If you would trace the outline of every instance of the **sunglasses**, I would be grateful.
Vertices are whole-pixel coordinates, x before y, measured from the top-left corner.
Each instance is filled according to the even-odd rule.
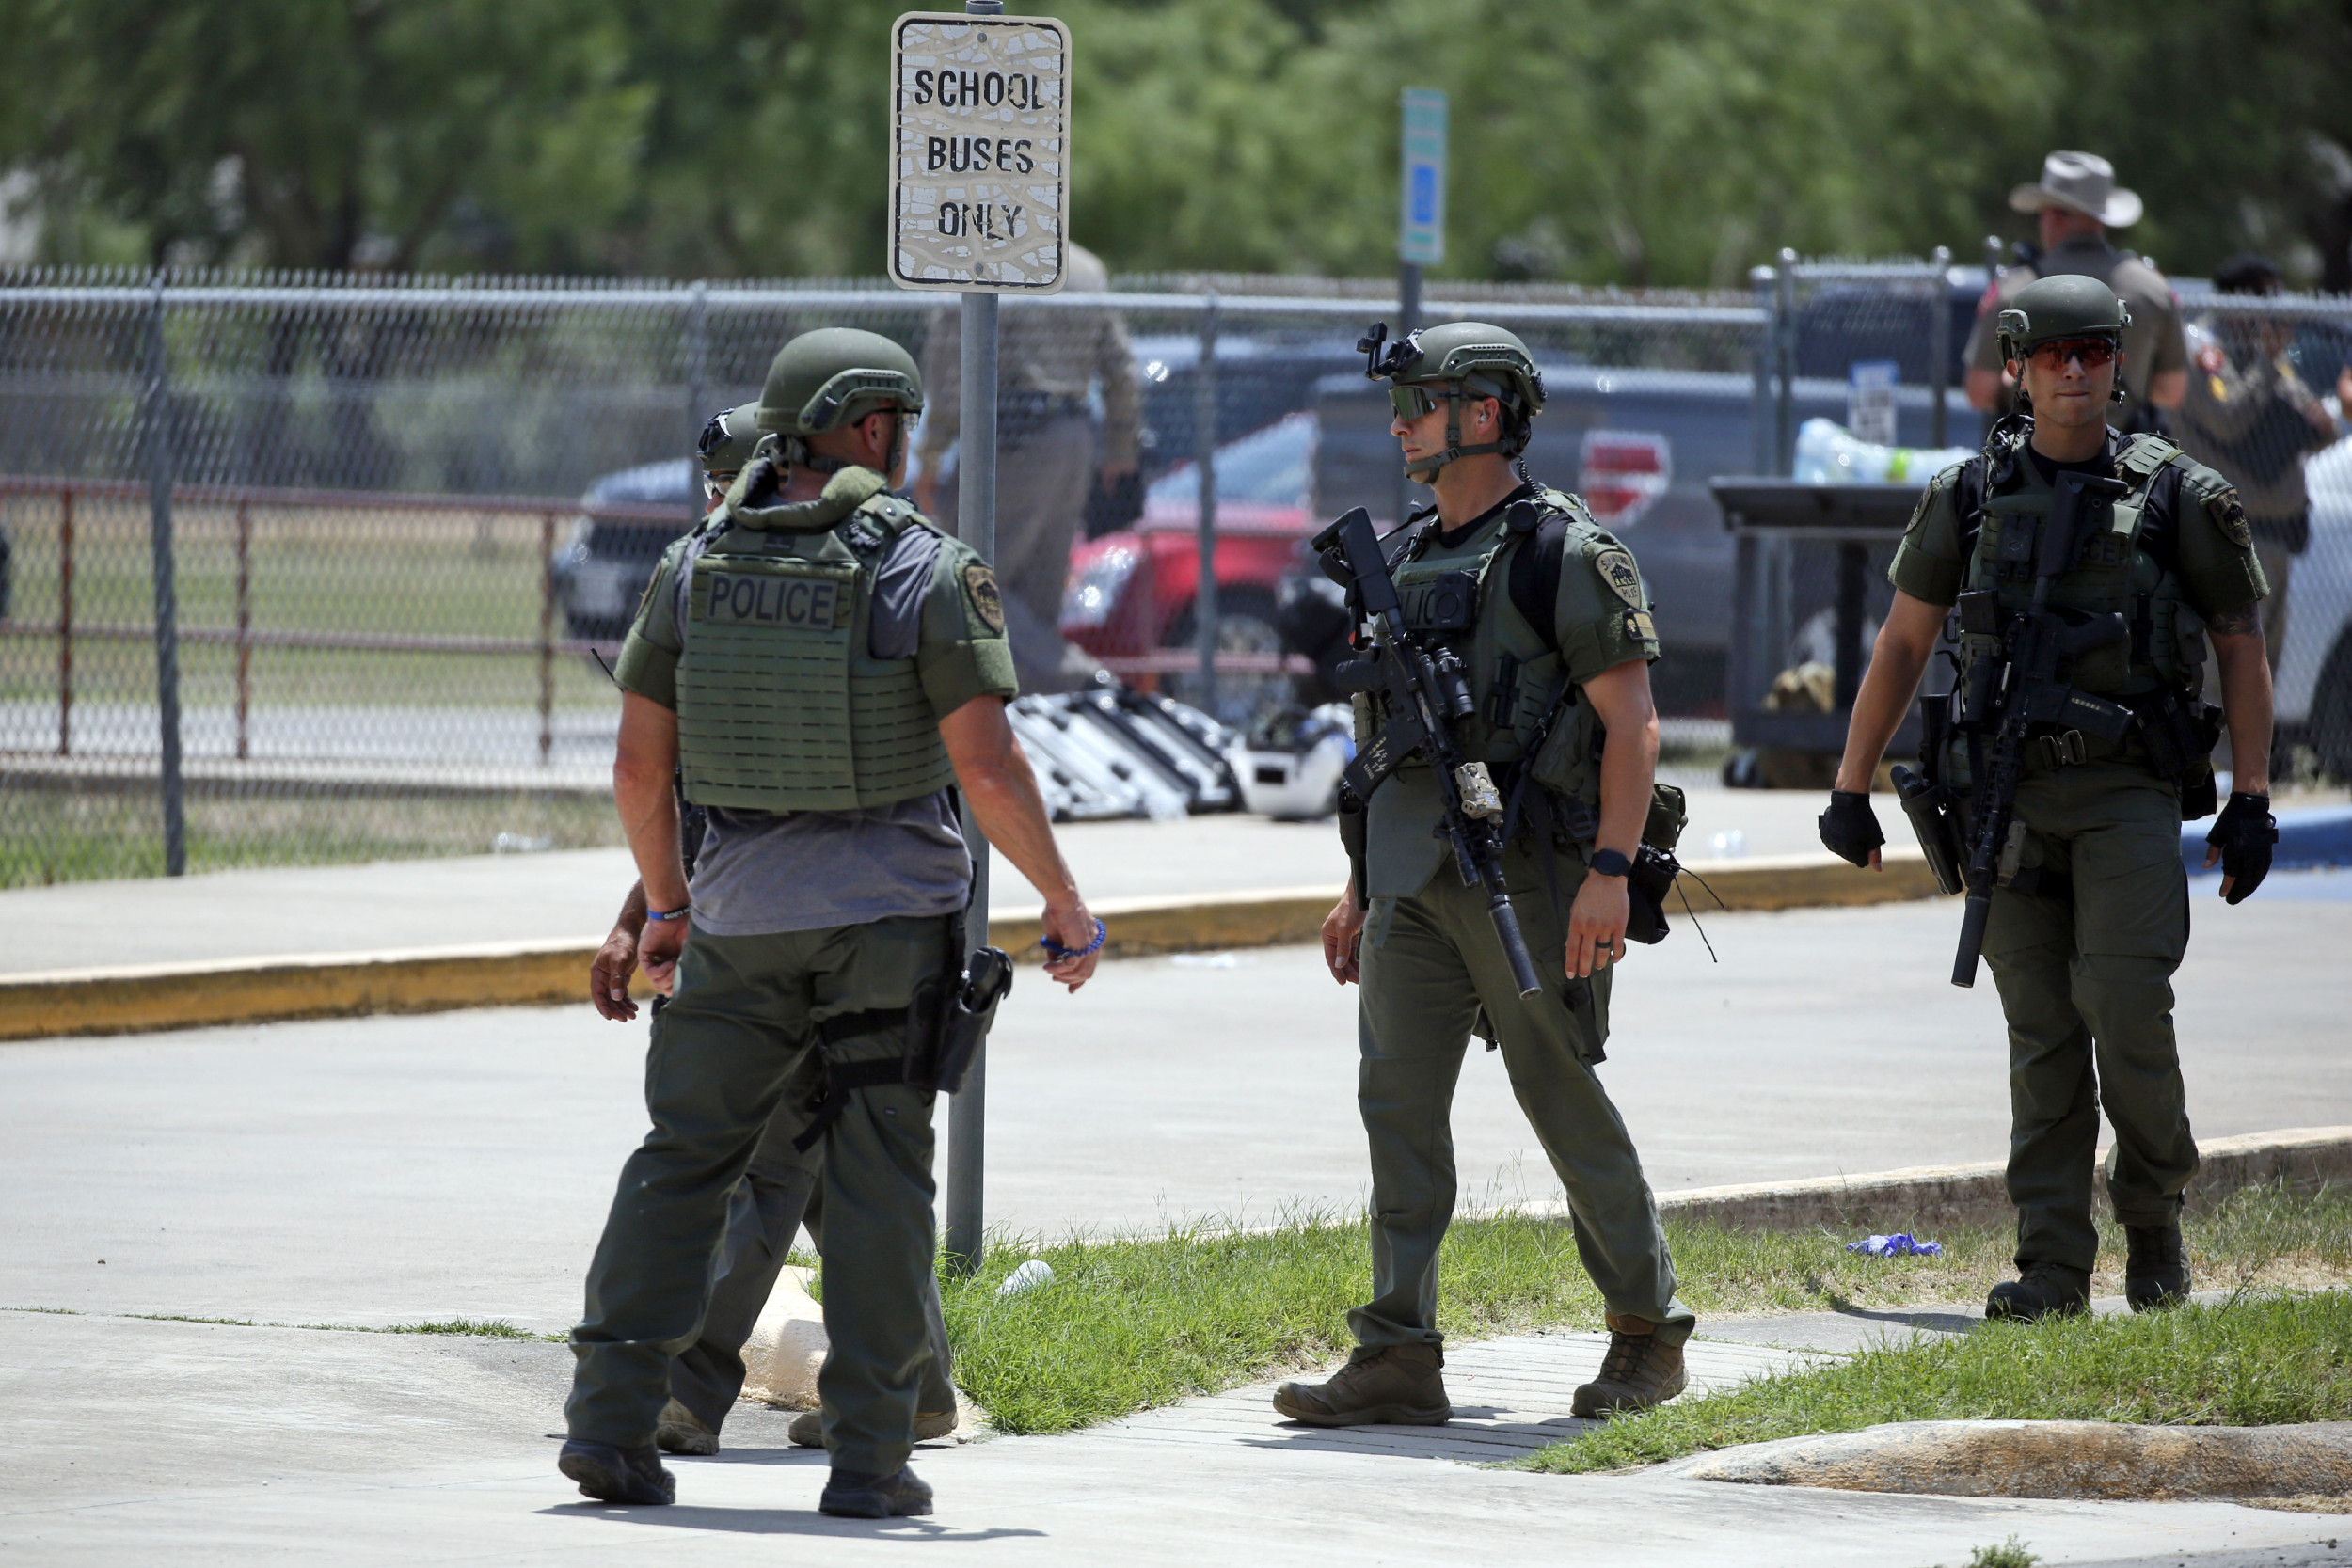
[[[2029,351],[2030,359],[2037,368],[2049,372],[2061,372],[2070,360],[2078,359],[2085,372],[2094,372],[2110,364],[2117,356],[2117,347],[2111,341],[2102,338],[2079,338],[2053,341],[2037,345]]]
[[[1422,387],[1416,385],[1391,386],[1389,394],[1392,408],[1397,417],[1409,422],[1429,414],[1440,405],[1440,401]]]

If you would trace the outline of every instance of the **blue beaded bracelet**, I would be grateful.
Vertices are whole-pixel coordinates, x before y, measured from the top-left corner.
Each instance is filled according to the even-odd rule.
[[[1040,937],[1041,945],[1050,958],[1057,960],[1069,958],[1091,955],[1103,947],[1106,939],[1106,928],[1098,918],[1094,923],[1093,938],[1088,945],[1082,948],[1068,948],[1048,935]]]

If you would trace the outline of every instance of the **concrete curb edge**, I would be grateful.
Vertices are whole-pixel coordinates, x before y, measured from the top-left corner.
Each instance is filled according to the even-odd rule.
[[[1853,1234],[1912,1230],[1927,1235],[1942,1225],[2009,1225],[2016,1213],[2006,1191],[2003,1162],[1996,1161],[1739,1186],[1695,1189],[1659,1196],[1661,1217],[1761,1229],[1825,1228]],[[2187,1195],[2193,1207],[2206,1207],[2249,1187],[2280,1187],[2299,1191],[2352,1182],[2352,1126],[2282,1130],[2200,1141],[2200,1167]],[[1565,1215],[1565,1202],[1522,1205],[1522,1212]],[[2104,1209],[2106,1179],[2104,1156],[2095,1179],[2094,1203]]]
[[[586,1002],[587,971],[601,937],[536,942],[61,971],[0,977],[0,1041],[146,1032],[316,1018]],[[1109,928],[1108,956],[1123,957],[1314,942],[1341,888],[1320,885],[1177,898],[1155,896],[1105,899],[1092,907]],[[1864,905],[1932,896],[1937,890],[1916,850],[1888,853],[1883,874],[1867,875],[1826,854],[1695,862],[1687,892],[1702,921],[1716,904],[1736,911]],[[1025,962],[1041,961],[1039,916],[993,919],[992,940]],[[1669,920],[1687,921],[1677,903]]]

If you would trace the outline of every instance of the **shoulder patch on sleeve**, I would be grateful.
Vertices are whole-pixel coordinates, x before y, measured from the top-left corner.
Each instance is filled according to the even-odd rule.
[[[1642,582],[1638,567],[1629,552],[1620,546],[1613,546],[1591,557],[1591,563],[1604,583],[1633,610],[1639,611],[1645,609]]]
[[[1000,590],[990,567],[976,562],[964,565],[961,570],[961,579],[965,593],[977,618],[993,633],[1001,635],[1006,627],[1005,612]]]
[[[2217,489],[2208,490],[2202,498],[2208,514],[2228,540],[2242,552],[2251,550],[2253,543],[2249,526],[2235,485],[2225,484]]]

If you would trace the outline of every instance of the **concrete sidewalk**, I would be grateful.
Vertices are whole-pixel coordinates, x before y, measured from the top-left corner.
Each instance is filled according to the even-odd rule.
[[[183,879],[77,883],[0,892],[0,908],[13,937],[0,953],[0,975],[109,965],[175,963],[482,943],[601,940],[636,874],[627,851],[618,848],[210,873]],[[1066,824],[1056,831],[1064,853],[1089,899],[1169,898],[1285,887],[1339,887],[1347,872],[1333,826],[1225,814],[1177,820]],[[1716,833],[1750,857],[1819,852],[1813,823],[1821,804],[1811,792],[1718,791],[1694,790],[1684,854],[1699,861],[1717,857]],[[992,885],[992,914],[1002,919],[1035,914],[1038,896],[1000,856]]]

